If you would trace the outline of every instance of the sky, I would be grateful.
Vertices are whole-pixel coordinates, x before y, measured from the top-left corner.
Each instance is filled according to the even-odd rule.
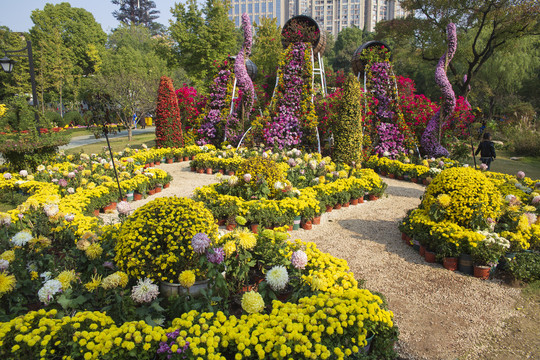
[[[83,8],[92,13],[97,22],[100,23],[103,29],[107,33],[118,26],[118,21],[113,17],[112,12],[118,9],[118,5],[113,5],[110,0],[13,0],[0,0],[0,24],[9,27],[11,31],[20,32],[28,31],[33,25],[30,16],[32,11],[36,9],[43,9],[46,3],[58,4],[64,2],[70,3],[72,7]],[[172,18],[170,11],[174,4],[183,1],[177,0],[154,0],[156,6],[156,10],[160,11],[159,18],[155,21],[168,26],[169,24],[168,20]]]

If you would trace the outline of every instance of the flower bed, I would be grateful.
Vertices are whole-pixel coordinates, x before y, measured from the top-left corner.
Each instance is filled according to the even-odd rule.
[[[196,189],[194,199],[204,202],[217,219],[224,219],[238,215],[246,216],[249,222],[268,227],[290,225],[294,217],[300,216],[307,221],[322,213],[326,206],[348,203],[350,199],[363,198],[364,194],[374,194],[381,196],[386,186],[375,173],[368,169],[353,169],[347,166],[336,165],[328,158],[323,158],[318,154],[304,154],[297,150],[279,153],[250,151],[244,149],[237,152],[224,152],[220,151],[197,155],[192,162],[192,167],[201,168],[209,166],[215,169],[238,170],[237,176],[225,177],[218,176],[220,183]],[[245,167],[253,161],[268,162],[265,166],[253,167]],[[271,176],[264,172],[274,166],[280,171]]]
[[[493,266],[500,262],[505,263],[504,253],[517,253],[525,251],[540,252],[540,224],[537,219],[540,212],[540,196],[538,182],[533,185],[533,181],[522,176],[514,177],[508,175],[478,171],[471,168],[455,167],[441,172],[426,189],[421,205],[406,217],[400,227],[403,232],[416,240],[428,250],[438,253],[440,259],[459,256],[463,254],[471,255],[474,262],[480,266]],[[528,278],[540,277],[540,272]]]
[[[225,359],[241,358],[292,357],[300,359],[316,357],[338,359],[361,352],[368,334],[376,334],[375,354],[382,358],[390,352],[397,333],[392,321],[393,313],[385,309],[381,298],[359,287],[345,261],[321,252],[313,243],[287,242],[285,233],[266,230],[257,236],[244,229],[238,229],[218,239],[200,234],[193,236],[189,245],[198,259],[197,265],[189,263],[178,279],[189,289],[196,277],[184,276],[189,271],[207,277],[212,285],[199,296],[187,294],[163,298],[153,281],[141,277],[152,274],[133,273],[126,262],[114,262],[115,248],[130,244],[120,239],[125,235],[131,235],[141,252],[119,257],[121,261],[128,258],[136,264],[144,257],[144,251],[155,251],[151,237],[169,238],[180,223],[173,219],[167,230],[147,219],[145,227],[139,227],[137,221],[144,214],[156,213],[156,218],[167,222],[170,215],[166,209],[160,214],[156,207],[164,208],[163,200],[184,211],[182,221],[194,224],[182,227],[189,232],[214,229],[213,221],[195,218],[200,211],[190,199],[157,200],[122,224],[106,227],[81,237],[76,246],[67,244],[63,256],[53,251],[57,237],[51,242],[38,235],[4,226],[0,230],[6,232],[11,240],[0,243],[5,251],[1,255],[3,269],[0,273],[3,318],[8,321],[0,323],[0,345],[14,358],[62,357],[67,356],[91,359],[164,358],[173,353],[189,359],[201,357]],[[175,269],[181,271],[182,267],[164,262],[164,270]],[[173,243],[164,246],[164,250],[176,253]],[[24,313],[24,309],[38,306],[45,309]],[[242,290],[243,285],[256,284],[255,290]],[[194,216],[186,216],[186,211],[192,211]],[[255,275],[262,276],[262,280],[255,280]],[[20,302],[22,297],[29,305]]]

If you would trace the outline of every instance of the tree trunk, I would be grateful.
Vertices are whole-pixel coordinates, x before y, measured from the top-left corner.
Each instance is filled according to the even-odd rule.
[[[128,141],[131,141],[132,139],[132,128],[130,125],[127,129],[128,133]]]

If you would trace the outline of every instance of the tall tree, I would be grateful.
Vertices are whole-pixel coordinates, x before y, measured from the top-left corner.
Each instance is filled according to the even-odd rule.
[[[28,57],[11,57],[17,61],[11,74],[0,71],[0,82],[3,86],[0,86],[0,99],[5,99],[18,94],[31,94],[31,85],[29,73]],[[0,26],[0,49],[11,50],[19,50],[26,47],[26,39],[28,38],[28,34],[13,32],[8,28],[4,26]],[[26,55],[26,52],[20,52],[19,55]],[[4,57],[4,54],[0,52],[0,56]]]
[[[47,3],[42,11],[37,9],[32,12],[31,18],[34,24],[30,31],[33,44],[36,44],[37,49],[49,39],[55,28],[60,32],[60,36],[62,40],[62,51],[66,53],[74,67],[74,74],[87,75],[94,73],[96,65],[99,61],[99,52],[103,50],[107,37],[100,24],[96,22],[92,14],[84,9],[80,8],[74,8],[68,3],[62,3],[54,5]],[[98,54],[94,53],[97,49]]]
[[[338,35],[334,47],[334,59],[332,64],[334,71],[342,70],[346,72],[349,72],[351,68],[350,62],[355,50],[365,42],[373,38],[373,34],[366,32],[359,28],[354,26],[352,26],[342,30]]]
[[[253,51],[251,58],[258,68],[259,72],[264,76],[268,75],[272,76],[276,74],[279,57],[283,49],[281,42],[281,27],[277,25],[277,18],[271,18],[263,17],[254,25],[255,31]]]
[[[208,76],[211,72],[214,61],[221,62],[229,55],[236,53],[239,47],[237,40],[237,32],[234,27],[234,23],[228,18],[229,3],[216,0],[207,0],[203,8],[199,9],[196,0],[188,0],[186,4],[179,3],[171,10],[175,20],[171,22],[170,30],[172,39],[176,42],[175,49],[179,63],[187,72],[191,80],[197,84],[212,81]]]
[[[454,84],[462,95],[467,96],[470,91],[470,85],[481,69],[492,56],[506,47],[511,46],[517,39],[540,34],[540,3],[536,0],[487,0],[483,1],[469,0],[450,1],[430,0],[402,0],[402,7],[419,15],[417,19],[408,18],[399,21],[413,21],[417,24],[415,33],[416,39],[416,46],[421,49],[422,59],[435,62],[442,51],[446,26],[451,22],[457,25],[461,45],[457,54],[455,63],[449,67],[454,76]],[[468,77],[462,82],[464,73]]]
[[[131,140],[134,114],[140,119],[145,115],[153,112],[155,108],[155,99],[158,87],[160,76],[167,72],[166,63],[156,54],[155,49],[156,40],[152,38],[150,30],[142,26],[122,26],[111,33],[107,51],[104,57],[101,72],[92,78],[90,93],[109,102],[109,107],[128,130],[128,139]]]
[[[154,1],[148,0],[112,0],[111,2],[115,5],[120,5],[120,9],[113,12],[113,16],[119,21],[127,25],[141,25],[146,27],[154,33],[158,32],[163,29],[161,24],[154,22],[159,16],[160,11],[156,10],[156,5]]]

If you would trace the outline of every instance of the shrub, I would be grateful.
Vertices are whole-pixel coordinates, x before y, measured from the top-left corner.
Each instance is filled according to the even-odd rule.
[[[437,205],[438,201],[437,197],[442,194],[448,194],[451,199],[448,205],[444,210],[444,216],[441,220],[448,220],[467,227],[471,226],[477,221],[481,219],[485,220],[489,217],[495,219],[499,216],[502,203],[502,198],[500,192],[493,183],[483,174],[471,168],[459,167],[443,170],[430,184],[426,190],[422,204],[425,209],[430,210],[432,205]]]
[[[64,123],[67,125],[72,125],[70,124],[77,125],[83,125],[83,120],[81,114],[77,111],[70,111],[64,115]]]
[[[64,121],[60,114],[54,111],[46,111],[44,115],[44,118],[50,123],[54,126],[58,126],[61,127],[65,126]]]
[[[524,252],[522,253],[517,253],[515,257],[509,264],[510,273],[514,276],[515,279],[527,282],[531,282],[535,281],[540,280],[540,253]]]
[[[186,269],[194,270],[197,263],[197,257],[191,245],[191,240],[196,233],[205,233],[212,239],[217,238],[217,227],[211,212],[201,203],[186,198],[170,197],[157,199],[139,208],[122,224],[116,246],[116,260],[119,267],[132,276],[139,278],[147,277],[157,281],[165,281],[177,283],[179,273]]]

